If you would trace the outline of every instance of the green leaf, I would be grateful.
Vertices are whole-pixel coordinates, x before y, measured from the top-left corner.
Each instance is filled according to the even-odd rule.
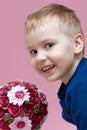
[[[14,120],[14,118],[7,114],[8,115],[4,115],[4,120],[8,122],[8,123],[12,123]]]
[[[13,116],[12,118],[11,116],[8,121],[8,123],[12,123],[14,120]]]
[[[27,105],[28,103],[29,105],[29,101],[28,101],[23,102]]]
[[[39,130],[40,129],[40,125],[37,125],[35,128],[35,130]]]
[[[34,112],[37,114],[39,111],[39,107],[40,106],[36,105],[34,107]]]
[[[30,84],[34,87],[36,87],[36,85],[34,84]]]
[[[4,115],[4,120],[7,121],[9,120],[10,116],[8,115]]]
[[[21,113],[21,117],[24,117],[24,113]]]

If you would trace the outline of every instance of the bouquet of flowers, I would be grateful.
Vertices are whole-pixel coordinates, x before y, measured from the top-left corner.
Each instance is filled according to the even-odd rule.
[[[41,128],[41,126],[45,120],[47,116],[48,110],[47,111],[48,103],[46,97],[46,95],[34,85],[31,84],[27,82],[23,81],[15,81],[13,82],[12,82],[5,84],[1,86],[0,87],[0,130],[33,130],[37,130]]]

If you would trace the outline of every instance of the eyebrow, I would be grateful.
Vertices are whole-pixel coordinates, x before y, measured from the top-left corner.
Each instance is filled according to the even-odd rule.
[[[32,48],[28,46],[27,48],[26,46],[27,50],[30,50]]]
[[[57,41],[54,39],[45,39],[47,40],[43,40],[38,43],[41,44],[49,42],[49,41],[53,42]],[[28,46],[27,49],[28,50],[33,48],[33,46]]]
[[[45,43],[50,41],[55,42],[57,40],[53,39],[45,39],[47,40],[43,40],[42,43]]]

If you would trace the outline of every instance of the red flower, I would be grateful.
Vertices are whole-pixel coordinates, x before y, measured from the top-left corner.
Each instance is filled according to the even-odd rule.
[[[32,121],[32,117],[34,113],[33,106],[30,104],[25,104],[27,105],[23,105],[23,112],[25,116],[29,116],[29,120],[30,118]]]
[[[42,117],[41,115],[34,115],[32,120],[32,124],[34,128],[40,125],[40,124]]]
[[[0,95],[6,95],[9,89],[9,86],[5,86],[7,87],[2,87],[0,90]]]
[[[3,120],[3,119],[5,112],[1,107],[0,109],[0,121]]]
[[[33,87],[29,82],[25,87],[28,89],[32,96],[37,95],[37,90],[35,86]]]
[[[4,120],[0,122],[0,128],[3,130],[10,130],[8,122],[5,122]]]
[[[47,113],[46,109],[47,111],[47,104],[41,104],[41,106],[39,112],[41,115],[46,115]]]
[[[39,105],[41,101],[41,99],[37,96],[31,95],[30,102],[34,105]]]
[[[0,98],[0,107],[4,109],[7,109],[9,103],[8,98],[6,95],[2,95]]]
[[[43,93],[39,91],[39,96],[42,102],[46,100],[46,97],[44,93],[43,95]]]
[[[17,105],[15,105],[11,104],[10,106],[9,104],[8,110],[9,114],[13,116],[14,117],[16,117],[20,115],[21,113],[21,107],[20,107]]]

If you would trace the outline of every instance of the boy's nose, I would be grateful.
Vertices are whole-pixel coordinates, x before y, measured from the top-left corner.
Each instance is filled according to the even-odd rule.
[[[37,59],[39,61],[45,61],[47,59],[46,55],[42,54],[38,54]]]

